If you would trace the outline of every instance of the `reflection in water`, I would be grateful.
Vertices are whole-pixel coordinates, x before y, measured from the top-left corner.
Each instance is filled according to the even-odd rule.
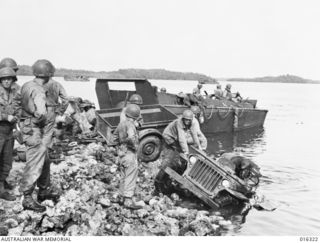
[[[264,128],[258,128],[254,129],[250,129],[242,131],[235,133],[224,133],[215,135],[211,135],[208,137],[208,146],[207,150],[209,154],[214,154],[212,155],[218,156],[226,152],[244,152],[245,156],[251,157],[252,154],[258,152],[254,149],[257,148],[263,149],[265,144],[264,137]]]

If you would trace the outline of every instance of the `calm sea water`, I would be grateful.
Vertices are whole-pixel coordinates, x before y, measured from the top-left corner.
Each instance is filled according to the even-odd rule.
[[[277,210],[270,212],[252,209],[245,215],[234,212],[228,214],[233,225],[221,233],[225,235],[278,235],[320,235],[320,229],[320,145],[319,141],[320,129],[320,85],[314,84],[288,84],[232,82],[232,90],[240,92],[243,98],[250,97],[258,100],[257,107],[269,110],[265,123],[264,128],[245,131],[240,133],[209,137],[209,153],[218,153],[224,151],[240,150],[243,155],[250,158],[261,167],[261,171],[264,176],[257,191],[278,206]],[[98,104],[95,92],[95,81],[85,82],[66,82],[61,78],[56,78],[57,81],[61,81],[69,95],[82,97],[90,100]],[[168,92],[176,93],[180,91],[189,92],[196,86],[196,82],[188,81],[167,81],[151,80],[152,84],[167,88]],[[210,93],[214,91],[215,85],[205,85],[204,89]],[[32,77],[20,77],[18,83],[22,84]],[[224,87],[226,82],[221,82]]]

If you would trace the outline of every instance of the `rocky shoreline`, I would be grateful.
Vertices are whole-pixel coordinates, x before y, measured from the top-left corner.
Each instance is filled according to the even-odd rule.
[[[224,219],[219,212],[214,212],[203,210],[190,209],[179,206],[182,199],[175,193],[168,195],[152,196],[154,178],[157,172],[160,161],[156,161],[152,163],[139,165],[139,176],[136,197],[144,201],[143,208],[135,211],[122,207],[119,203],[118,189],[120,176],[118,168],[117,157],[113,155],[113,148],[105,147],[99,142],[86,145],[78,144],[72,148],[59,164],[52,163],[51,170],[52,185],[61,191],[61,197],[57,204],[48,200],[41,203],[48,208],[44,213],[37,213],[28,210],[24,211],[21,204],[22,198],[18,185],[23,172],[24,162],[15,162],[8,181],[16,185],[13,192],[17,197],[16,201],[10,202],[0,199],[0,235],[17,236],[96,236],[120,235],[133,236],[156,235],[170,235],[175,236],[182,235],[191,236],[220,235],[220,230],[232,227],[231,221]]]

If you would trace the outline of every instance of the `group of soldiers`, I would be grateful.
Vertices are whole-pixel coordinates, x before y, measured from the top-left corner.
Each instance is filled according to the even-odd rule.
[[[137,154],[139,143],[138,134],[137,130],[143,121],[141,115],[140,107],[143,103],[142,97],[138,94],[133,94],[130,98],[126,105],[122,110],[120,117],[120,122],[113,135],[113,143],[119,146],[117,152],[119,160],[121,174],[120,189],[120,198],[119,203],[128,208],[133,209],[140,209],[142,204],[134,199],[134,192],[136,187],[136,183],[138,175],[138,163]],[[189,149],[188,145],[192,144],[200,150],[205,150],[207,147],[207,140],[201,130],[197,116],[200,112],[199,107],[194,106],[190,109],[186,109],[181,116],[167,125],[163,132],[164,145],[161,154],[161,164],[159,172],[155,179],[155,194],[162,192],[163,187],[163,183],[167,179],[164,171],[167,166],[179,171],[180,161],[175,159],[177,154],[186,158],[189,153]]]
[[[42,59],[35,62],[32,67],[34,79],[25,83],[21,87],[16,83],[18,67],[17,63],[12,58],[5,58],[0,63],[0,185],[0,198],[10,201],[17,199],[9,192],[14,188],[6,181],[12,167],[15,133],[21,135],[22,141],[26,147],[26,162],[20,185],[20,189],[23,194],[22,205],[24,209],[44,212],[47,208],[40,203],[45,200],[52,200],[56,202],[60,197],[59,192],[52,187],[50,181],[50,166],[49,151],[52,146],[54,130],[58,115],[64,113],[59,108],[65,106],[69,99],[62,85],[53,79],[55,68],[50,61]],[[114,141],[117,146],[117,150],[121,176],[120,184],[121,204],[128,208],[135,209],[141,208],[141,204],[134,199],[134,194],[138,173],[138,164],[137,153],[139,141],[137,128],[143,123],[140,107],[143,103],[142,97],[138,94],[133,94],[123,108],[119,124],[114,133]],[[178,166],[173,158],[177,152],[186,157],[189,152],[188,144],[192,144],[200,150],[207,149],[207,140],[201,131],[198,119],[199,107],[195,106],[183,112],[182,116],[170,123],[163,132],[164,146],[161,156],[162,160],[160,171],[155,179],[156,193],[160,191],[159,185],[164,179],[164,170],[167,165],[173,168]],[[37,185],[38,189],[36,199],[32,197]]]
[[[195,88],[193,89],[192,93],[188,94],[181,92],[180,91],[177,95],[177,103],[181,105],[192,106],[199,106],[200,108],[204,108],[205,101],[204,103],[205,98],[214,98],[220,100],[226,100],[236,102],[241,102],[242,98],[239,92],[233,93],[232,94],[231,88],[231,84],[227,84],[225,88],[225,90],[222,90],[221,84],[217,84],[216,89],[215,89],[213,94],[207,94],[204,90],[205,94],[202,93],[202,89],[203,85],[199,82]]]
[[[48,150],[52,145],[52,141],[56,116],[59,99],[66,103],[67,96],[65,91],[61,84],[52,79],[55,72],[55,68],[50,61],[42,59],[36,61],[31,68],[35,77],[32,81],[27,82],[21,87],[16,83],[18,67],[17,63],[11,58],[5,58],[0,63],[0,136],[0,198],[10,201],[15,200],[15,196],[6,191],[14,188],[6,181],[12,167],[12,159],[15,134],[19,134],[26,147],[26,163],[20,185],[20,189],[24,196],[22,203],[24,209],[28,209],[40,212],[46,211],[46,207],[38,203],[48,199],[55,201],[59,199],[59,193],[53,190],[50,183],[50,162],[48,154]],[[36,201],[32,196],[36,186],[39,188]]]

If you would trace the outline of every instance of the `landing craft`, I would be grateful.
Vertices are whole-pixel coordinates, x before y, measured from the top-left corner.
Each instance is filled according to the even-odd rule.
[[[205,101],[206,108],[204,110],[204,122],[201,126],[201,130],[206,134],[211,134],[225,132],[234,132],[256,127],[262,127],[266,118],[267,110],[259,109],[256,108],[256,100],[244,100],[241,102],[237,103],[225,100],[214,100],[210,98],[206,98]],[[96,92],[98,97],[98,101],[101,109],[114,108],[118,106],[121,101],[125,100],[126,94],[129,93],[129,96],[136,93],[142,96],[145,105],[160,104],[178,116],[189,107],[177,103],[177,95],[163,92],[157,92],[157,89],[151,85],[149,81],[145,79],[96,79]],[[123,83],[121,90],[116,88],[116,83]]]

